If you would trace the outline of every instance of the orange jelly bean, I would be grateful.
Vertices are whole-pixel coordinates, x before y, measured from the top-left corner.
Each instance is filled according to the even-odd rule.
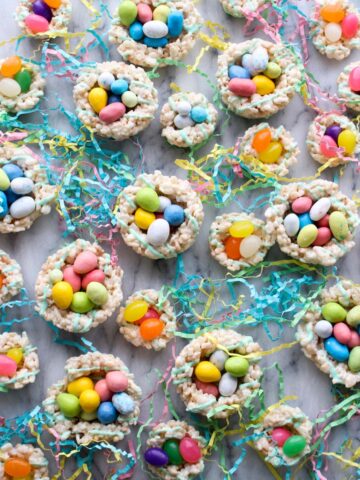
[[[62,2],[62,0],[43,0],[48,6],[55,9],[60,7]]]
[[[11,458],[4,462],[4,469],[5,473],[11,477],[15,478],[19,478],[28,476],[31,472],[31,466],[28,461],[25,460],[20,458]]]
[[[323,19],[324,20],[328,22],[340,23],[343,19],[345,15],[345,11],[338,2],[337,4],[333,4],[327,5],[321,8],[320,13],[320,14]]]
[[[5,282],[5,277],[4,275],[0,273],[0,289],[2,288]]]
[[[13,76],[20,71],[22,66],[22,62],[20,58],[17,56],[12,56],[5,59],[1,66],[0,72],[3,76],[7,77],[11,77]]]
[[[271,141],[272,137],[272,135],[270,129],[266,128],[257,132],[254,136],[252,142],[252,147],[259,153],[265,150],[269,145]]]
[[[160,336],[165,326],[164,322],[157,318],[150,318],[143,321],[140,326],[140,333],[143,339],[147,341],[150,341]]]
[[[238,260],[241,258],[240,251],[240,245],[242,238],[236,238],[229,236],[224,240],[225,251],[229,259]]]

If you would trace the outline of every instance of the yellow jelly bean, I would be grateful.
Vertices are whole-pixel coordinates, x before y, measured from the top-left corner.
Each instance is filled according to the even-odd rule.
[[[195,369],[195,375],[198,380],[205,383],[210,383],[219,381],[221,377],[221,373],[219,369],[212,363],[208,361],[200,361],[202,362],[198,363]]]
[[[261,95],[266,95],[272,93],[275,89],[275,83],[269,78],[264,75],[256,75],[256,76],[252,78],[252,79],[256,86],[256,93],[260,94]]]
[[[266,164],[270,164],[277,163],[283,151],[283,148],[281,143],[277,141],[273,141],[275,142],[270,142],[269,146],[263,151],[258,154],[259,160],[264,163]]]
[[[143,208],[138,208],[135,213],[134,219],[135,223],[139,228],[143,230],[147,230],[153,221],[156,219],[155,214],[142,209]]]
[[[231,237],[238,238],[244,238],[250,235],[254,232],[254,226],[252,222],[247,220],[243,220],[245,221],[238,221],[233,223],[229,229],[229,233]]]
[[[85,391],[94,389],[94,382],[88,377],[81,377],[69,383],[67,387],[67,392],[78,397],[80,397],[81,393]]]
[[[154,9],[153,14],[153,20],[161,21],[162,22],[167,23],[167,20],[170,13],[170,8],[166,5],[160,5]]]
[[[338,146],[344,148],[346,154],[351,155],[355,151],[357,138],[355,133],[350,130],[345,129],[339,134],[338,139]]]
[[[52,297],[56,305],[60,309],[67,309],[70,305],[72,301],[73,297],[73,289],[69,282],[62,281],[55,284],[52,289]]]
[[[21,348],[12,348],[7,351],[6,355],[13,360],[18,364],[22,361],[23,357],[23,349]]]
[[[88,96],[88,100],[91,106],[96,113],[98,113],[107,105],[108,95],[105,89],[104,89],[100,87],[98,87],[91,89]]]
[[[79,398],[79,402],[81,407],[83,411],[87,413],[91,413],[97,410],[101,400],[99,394],[94,390],[90,389],[82,392]]]
[[[141,300],[137,300],[127,305],[124,311],[124,317],[125,321],[131,323],[135,322],[140,319],[147,313],[149,306],[146,302]]]

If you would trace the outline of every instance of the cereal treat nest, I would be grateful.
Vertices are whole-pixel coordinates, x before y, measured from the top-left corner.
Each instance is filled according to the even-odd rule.
[[[360,12],[354,3],[343,0],[338,0],[335,2],[332,0],[316,0],[314,9],[312,15],[312,19],[310,33],[314,46],[322,55],[326,55],[330,59],[334,59],[339,61],[344,59],[351,54],[351,49],[360,49],[360,30],[359,26],[352,32],[344,35],[344,19],[350,15],[356,17],[360,23]],[[342,12],[338,18],[333,19],[322,13],[326,8],[334,4],[339,5],[339,8]],[[330,33],[328,29],[332,30]]]
[[[261,426],[254,431],[254,435],[260,435],[260,438],[254,441],[255,448],[265,457],[265,461],[277,467],[282,466],[290,466],[295,464],[302,458],[310,452],[310,446],[312,435],[312,423],[300,408],[283,405],[270,410],[264,417]],[[293,457],[286,456],[283,451],[283,448],[277,445],[271,437],[271,430],[279,427],[285,428],[294,435],[299,435],[306,439],[306,445],[302,452]]]
[[[52,16],[51,20],[48,24],[48,30],[41,32],[33,32],[26,23],[26,18],[34,13],[32,7],[34,0],[19,0],[19,3],[16,9],[15,17],[19,26],[24,34],[34,36],[37,38],[52,38],[67,32],[69,23],[71,18],[72,8],[72,4],[71,0],[61,0],[61,5],[57,8],[51,8]]]
[[[338,95],[347,108],[351,109],[357,112],[360,112],[360,73],[357,73],[358,78],[355,82],[355,79],[351,81],[351,75],[353,71],[360,72],[360,61],[354,62],[346,66],[339,76],[337,80],[338,86]],[[353,81],[355,91],[351,87]]]
[[[0,478],[3,480],[12,480],[13,478],[5,473],[4,468],[4,464],[11,459],[20,459],[29,463],[31,468],[31,479],[36,480],[50,480],[48,469],[48,462],[40,448],[36,448],[30,444],[19,444],[13,445],[10,443],[5,443],[0,448]]]
[[[161,110],[160,121],[163,127],[162,134],[171,145],[185,148],[194,146],[202,143],[208,140],[215,130],[218,114],[216,109],[207,99],[203,94],[192,92],[183,92],[172,94]],[[207,115],[205,120],[199,117],[200,122],[192,119],[196,117],[191,113],[198,111],[206,111]]]
[[[153,119],[158,106],[158,99],[157,92],[152,82],[142,68],[120,62],[106,62],[102,63],[98,63],[93,67],[85,68],[80,71],[73,93],[78,118],[89,128],[93,130],[97,134],[104,137],[108,137],[121,141],[135,135],[146,128]],[[110,72],[117,78],[122,78],[127,79],[129,86],[129,90],[135,94],[138,99],[138,103],[134,108],[129,110],[118,120],[111,123],[105,123],[93,109],[89,101],[89,92],[97,83],[99,75],[105,72]]]
[[[108,441],[112,443],[120,441],[130,433],[130,426],[137,424],[140,409],[141,389],[134,381],[134,376],[128,369],[122,360],[110,354],[105,354],[98,352],[94,352],[83,355],[69,358],[66,362],[65,367],[65,378],[48,389],[47,397],[43,402],[43,406],[45,410],[49,415],[50,425],[59,435],[61,440],[65,440],[69,438],[74,437],[79,444],[87,444],[91,442],[95,442]],[[62,414],[56,401],[57,395],[66,391],[67,385],[78,378],[91,375],[95,378],[100,378],[110,371],[119,371],[125,374],[128,380],[128,385],[126,391],[135,401],[135,408],[133,412],[125,417],[120,415],[117,417],[116,422],[104,425],[98,421],[85,421],[78,418],[67,418]]]
[[[31,383],[35,383],[36,376],[39,372],[39,359],[36,352],[37,348],[30,344],[27,334],[24,332],[20,335],[13,332],[7,332],[0,335],[0,355],[5,355],[11,349],[22,349],[22,357],[17,366],[17,369],[15,373],[12,377],[4,376],[0,376],[0,391],[6,391],[10,389],[20,389]]]
[[[126,244],[132,248],[139,254],[152,259],[160,259],[171,258],[188,249],[195,241],[200,229],[204,215],[202,203],[199,196],[191,187],[189,182],[174,176],[166,176],[157,170],[152,174],[143,174],[138,177],[133,185],[127,186],[119,196],[116,207],[115,212],[121,234]],[[183,207],[185,214],[185,220],[174,233],[170,233],[168,240],[162,245],[158,246],[154,246],[148,243],[146,234],[136,225],[134,220],[135,204],[135,198],[138,191],[145,187],[149,187],[154,189],[160,195],[166,196],[175,201]]]
[[[183,29],[180,35],[175,39],[171,39],[164,47],[154,48],[133,40],[129,34],[129,28],[121,24],[119,17],[116,14],[112,26],[109,33],[109,41],[114,44],[118,45],[117,50],[125,61],[147,68],[152,68],[156,66],[164,67],[168,64],[162,60],[178,61],[185,57],[191,50],[196,42],[197,34],[201,27],[202,23],[201,17],[194,5],[194,1],[188,0],[132,0],[136,5],[141,4],[146,4],[153,8],[163,5],[169,6],[170,10],[174,10],[182,12],[184,18],[183,23]]]
[[[296,163],[300,150],[297,143],[289,131],[286,130],[283,126],[275,127],[270,126],[268,123],[261,123],[248,129],[241,140],[240,147],[240,152],[241,160],[250,164],[252,168],[261,172],[283,176],[287,175],[290,167]],[[267,161],[262,161],[259,157],[259,153],[252,144],[254,136],[265,129],[271,131],[271,141],[272,143],[276,142],[281,144],[282,150],[279,158],[276,158],[274,162]],[[235,167],[239,164],[233,156],[229,160]],[[260,153],[267,155],[266,151]]]
[[[360,134],[354,123],[345,116],[330,113],[317,116],[310,125],[306,141],[308,150],[312,158],[319,163],[323,164],[331,160],[331,166],[334,167],[354,161],[360,152]],[[340,142],[339,131],[353,132],[349,134],[353,137],[353,144],[346,148],[342,147]],[[334,138],[329,136],[328,132],[330,131],[330,136],[333,128],[336,127]],[[332,144],[322,144],[327,138]]]
[[[176,330],[176,316],[170,301],[159,294],[161,293],[153,289],[146,289],[136,292],[127,299],[125,307],[121,307],[119,314],[117,318],[117,322],[120,327],[120,332],[125,338],[128,341],[137,347],[143,347],[157,351],[164,349],[169,341],[173,338]],[[164,324],[164,328],[159,336],[149,341],[145,340],[140,333],[139,325],[126,321],[124,317],[125,308],[130,304],[140,300],[145,301],[149,306],[149,308],[153,308],[160,314],[159,318]]]
[[[313,361],[317,367],[331,378],[333,384],[342,384],[349,388],[353,387],[360,382],[360,372],[352,372],[347,363],[337,361],[329,355],[324,346],[324,338],[319,337],[315,331],[315,327],[318,321],[323,318],[322,311],[322,306],[329,302],[336,302],[346,309],[350,309],[360,305],[360,286],[353,283],[352,281],[345,279],[333,286],[325,289],[321,293],[319,299],[313,303],[306,312],[300,324],[299,322],[296,336],[306,357]]]
[[[48,215],[51,211],[51,203],[55,200],[57,193],[57,187],[48,183],[46,169],[40,163],[40,158],[30,149],[26,147],[20,147],[10,146],[10,147],[0,147],[0,169],[9,164],[14,164],[22,169],[25,177],[32,180],[34,184],[32,192],[28,194],[34,199],[35,203],[33,211],[29,214],[21,218],[13,218],[10,213],[11,209],[7,214],[0,219],[0,233],[11,233],[20,232],[29,229],[35,220],[42,215]]]
[[[296,86],[300,83],[301,75],[295,56],[293,52],[280,43],[276,44],[257,38],[237,44],[231,44],[218,58],[217,81],[222,101],[231,111],[240,116],[254,119],[268,117],[275,114],[280,110],[286,107],[294,95]],[[229,67],[241,59],[244,54],[251,54],[259,47],[263,48],[267,51],[270,62],[276,62],[281,68],[281,74],[276,80],[276,85],[275,89],[272,93],[261,95],[256,92],[247,97],[239,96],[232,92],[228,87],[230,79],[229,74]]]
[[[219,0],[223,8],[226,13],[234,17],[243,17],[247,13],[254,12],[260,7],[265,4],[267,0]]]
[[[288,255],[305,263],[327,266],[334,265],[338,259],[344,255],[356,245],[353,239],[359,220],[355,203],[339,191],[339,186],[335,183],[324,180],[317,180],[307,183],[294,183],[282,187],[279,192],[275,193],[271,202],[271,206],[264,212],[267,220],[267,227],[270,234],[275,233],[276,239],[281,250]],[[330,199],[331,202],[329,212],[336,211],[340,212],[345,217],[349,231],[343,240],[338,240],[334,237],[324,246],[318,246],[300,247],[286,232],[284,222],[284,218],[290,210],[290,205],[297,199],[304,196],[310,197],[314,202],[325,197]]]
[[[241,407],[260,386],[260,378],[263,372],[258,364],[257,366],[258,358],[256,356],[262,350],[258,343],[254,342],[252,337],[240,334],[230,329],[219,329],[204,334],[196,338],[187,344],[179,354],[176,359],[175,366],[172,371],[173,380],[177,387],[177,391],[181,397],[186,406],[186,410],[191,412],[200,414],[211,418],[226,418],[239,411]],[[250,365],[247,373],[243,378],[234,394],[230,396],[222,396],[217,399],[214,395],[204,392],[197,387],[193,379],[194,370],[194,366],[204,358],[210,355],[222,346],[231,351],[242,355],[255,354],[255,356],[249,360]]]
[[[38,275],[35,287],[36,299],[37,303],[35,308],[47,321],[51,322],[57,327],[70,332],[84,333],[104,322],[113,314],[120,304],[122,300],[122,294],[121,285],[123,274],[121,267],[112,264],[110,255],[103,250],[98,244],[93,244],[82,239],[78,239],[62,248],[48,258],[42,267]],[[98,258],[98,268],[104,272],[105,276],[104,285],[108,292],[108,299],[105,304],[86,313],[76,313],[68,309],[61,309],[57,307],[52,297],[52,289],[53,285],[51,280],[50,275],[54,269],[60,269],[73,264],[75,259],[78,254],[85,251],[89,251],[94,253]]]
[[[159,424],[152,429],[147,440],[146,444],[148,448],[161,448],[165,441],[169,439],[176,439],[180,441],[186,436],[196,441],[198,445],[202,449],[206,447],[206,441],[195,428],[183,421],[170,420],[170,421]],[[202,457],[195,463],[191,463],[185,462],[180,465],[175,465],[169,464],[163,467],[157,467],[147,464],[148,469],[158,478],[165,480],[189,480],[201,474],[204,469],[204,462]]]
[[[1,286],[0,291],[0,305],[10,300],[19,293],[23,285],[23,277],[21,271],[20,265],[13,259],[4,251],[0,249],[0,282]]]
[[[257,218],[252,214],[234,212],[217,216],[210,226],[209,241],[210,253],[219,263],[231,271],[237,271],[259,263],[263,261],[268,251],[275,242],[275,237],[274,232],[270,234],[264,221]],[[242,257],[238,260],[232,259],[226,254],[224,242],[229,235],[229,229],[233,223],[240,221],[250,221],[255,227],[253,234],[261,239],[261,246],[254,255],[247,258]]]

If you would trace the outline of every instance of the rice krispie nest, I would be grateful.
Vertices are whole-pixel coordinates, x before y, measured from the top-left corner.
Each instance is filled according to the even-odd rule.
[[[174,176],[166,176],[157,170],[152,174],[143,174],[136,178],[135,183],[125,188],[119,195],[115,209],[115,213],[120,231],[124,241],[129,246],[139,254],[152,259],[165,259],[174,257],[186,250],[194,243],[199,232],[204,217],[203,206],[199,196],[191,187],[189,182]],[[136,208],[135,199],[137,192],[144,187],[150,187],[155,189],[159,195],[163,195],[168,197],[184,208],[185,214],[185,220],[177,229],[174,233],[170,233],[168,241],[163,245],[156,247],[149,244],[146,239],[146,234],[134,223],[134,216]]]
[[[136,292],[127,299],[125,307],[121,307],[119,314],[116,321],[120,327],[120,332],[128,342],[132,343],[134,346],[139,347],[139,346],[158,351],[166,347],[167,343],[173,338],[176,330],[176,317],[172,306],[168,299],[162,295],[162,293],[153,289],[147,289]],[[124,319],[124,312],[127,305],[139,300],[143,300],[149,304],[149,308],[153,308],[160,314],[160,319],[165,325],[165,326],[160,336],[150,341],[146,341],[141,337],[139,325],[128,322]]]
[[[6,97],[0,94],[0,112],[5,111],[9,113],[15,113],[24,112],[32,109],[39,103],[40,99],[44,96],[45,80],[41,75],[39,67],[31,62],[22,59],[22,67],[31,72],[32,80],[30,88],[28,92],[22,92],[17,96],[13,98]],[[2,59],[0,62],[0,68],[4,60],[6,59]]]
[[[265,222],[255,217],[253,213],[250,214],[234,212],[217,216],[210,226],[209,237],[210,254],[222,265],[231,271],[238,271],[263,261],[268,251],[275,242],[275,235],[269,233]],[[253,223],[255,229],[252,235],[255,235],[262,239],[262,245],[255,255],[246,259],[234,260],[229,258],[225,251],[224,241],[229,235],[229,229],[233,223],[239,221],[249,221]]]
[[[94,67],[88,67],[80,70],[76,84],[73,91],[73,95],[76,106],[76,112],[78,117],[85,126],[92,130],[97,134],[104,137],[108,137],[121,141],[135,135],[146,128],[153,119],[158,106],[158,95],[153,83],[142,68],[120,62],[104,62],[102,63],[96,63]],[[129,84],[129,90],[137,96],[139,102],[134,108],[129,110],[117,121],[110,123],[106,123],[100,119],[99,115],[94,111],[89,102],[88,97],[90,91],[97,83],[99,75],[105,72],[110,72],[117,78],[122,78],[127,80]]]
[[[325,35],[325,31],[324,30],[327,23],[320,15],[320,10],[323,6],[335,3],[328,0],[315,0],[315,7],[313,11],[312,16],[310,32],[310,36],[315,47],[322,55],[326,55],[330,59],[335,59],[339,61],[344,59],[350,55],[352,49],[360,49],[360,28],[358,28],[357,35],[354,37],[349,39],[342,37],[336,42],[329,42]],[[341,5],[346,10],[346,14],[356,14],[360,22],[360,11],[354,4],[345,0],[337,0],[337,4]]]
[[[122,283],[123,272],[120,266],[112,264],[110,255],[103,250],[98,244],[79,239],[62,248],[48,258],[41,268],[36,281],[35,290],[37,304],[35,308],[48,322],[52,322],[55,326],[69,332],[84,333],[104,322],[113,314],[120,304],[122,299],[121,281]],[[60,309],[56,306],[52,297],[52,289],[53,285],[50,278],[51,271],[55,269],[61,269],[66,266],[73,264],[75,259],[78,254],[85,250],[90,251],[97,255],[98,259],[98,268],[104,271],[105,276],[104,285],[109,293],[108,300],[103,306],[95,308],[87,313],[76,313],[68,309],[64,310]]]
[[[349,76],[352,70],[357,67],[360,68],[360,61],[356,61],[346,66],[339,76],[337,80],[338,86],[338,95],[341,100],[346,106],[346,107],[360,113],[360,93],[356,93],[351,90],[349,86]]]
[[[334,167],[357,160],[356,157],[360,152],[360,134],[354,123],[348,118],[346,116],[330,113],[319,115],[314,119],[309,128],[306,142],[308,150],[312,158],[319,163],[323,164],[331,160],[330,166]],[[339,146],[339,153],[332,158],[327,157],[321,153],[320,146],[320,142],[325,133],[327,127],[334,125],[334,124],[338,125],[342,128],[352,131],[357,136],[357,142],[354,153],[351,155],[346,154]]]
[[[78,444],[88,444],[92,442],[98,442],[107,441],[112,443],[120,441],[130,433],[130,426],[137,424],[140,409],[141,389],[134,381],[134,377],[121,359],[110,354],[104,354],[100,352],[93,352],[83,355],[69,358],[66,362],[65,367],[65,378],[48,389],[47,397],[43,402],[43,407],[49,416],[49,424],[59,435],[61,440],[66,440],[74,436]],[[57,395],[66,391],[67,385],[71,382],[80,377],[87,376],[103,376],[110,371],[120,371],[126,375],[128,379],[128,385],[126,392],[135,400],[135,410],[124,418],[119,414],[116,423],[105,425],[95,421],[90,422],[75,418],[69,419],[62,414],[57,404],[56,399]]]
[[[4,463],[11,458],[18,458],[28,461],[32,468],[32,480],[50,480],[48,469],[48,462],[40,448],[36,448],[30,444],[19,444],[13,445],[10,443],[5,443],[0,448],[0,478],[3,480],[13,480],[13,478],[4,473]]]
[[[240,152],[241,158],[245,163],[249,163],[254,169],[264,173],[273,174],[280,176],[285,176],[289,172],[289,168],[297,162],[297,158],[300,153],[300,150],[297,143],[289,131],[287,131],[282,125],[276,128],[271,126],[267,123],[261,123],[249,128],[245,133],[240,142]],[[271,141],[279,141],[283,147],[282,153],[277,163],[264,163],[257,158],[259,154],[252,146],[253,137],[260,131],[268,128],[271,132],[272,137]],[[234,166],[239,164],[233,156],[229,159]]]
[[[177,391],[181,397],[186,406],[186,410],[195,413],[203,415],[209,418],[226,418],[240,410],[243,405],[250,397],[254,392],[260,388],[260,378],[262,374],[262,370],[257,363],[259,359],[256,355],[262,351],[258,343],[254,342],[252,337],[240,334],[230,329],[218,329],[204,334],[196,338],[187,344],[179,354],[176,359],[175,366],[172,371],[173,382],[177,387]],[[221,346],[224,347],[232,353],[236,353],[242,355],[254,354],[254,357],[248,359],[250,366],[248,372],[239,382],[238,387],[234,394],[230,396],[220,396],[218,399],[214,396],[197,389],[195,382],[193,380],[193,375],[195,367],[201,360],[208,357]]]
[[[4,251],[0,249],[0,275],[4,275],[3,284],[0,290],[0,305],[11,300],[11,298],[17,295],[20,291],[23,286],[23,277],[21,272],[21,268],[17,261],[13,259]]]
[[[215,130],[218,114],[215,108],[202,93],[191,92],[176,93],[170,96],[167,103],[165,103],[161,111],[160,118],[161,125],[163,126],[162,135],[172,145],[184,148],[191,147],[202,143],[208,140]],[[196,123],[192,126],[188,126],[182,129],[178,129],[174,124],[174,119],[178,114],[176,110],[176,105],[184,101],[189,102],[192,107],[200,106],[206,109],[208,113],[207,121],[200,123]]]
[[[234,17],[241,17],[245,16],[250,13],[254,12],[260,7],[265,4],[267,0],[219,0],[223,8],[226,13]]]
[[[295,94],[295,90],[301,79],[301,73],[294,53],[289,49],[280,43],[275,44],[258,38],[256,38],[237,44],[229,44],[228,48],[218,57],[217,81],[222,101],[231,111],[240,116],[254,119],[268,117],[285,108]],[[228,85],[230,79],[228,73],[229,66],[234,63],[247,53],[252,53],[257,47],[262,47],[267,50],[269,57],[269,61],[275,61],[281,67],[282,73],[280,77],[276,80],[276,87],[274,92],[266,95],[254,94],[250,97],[245,97],[237,96],[229,90]]]
[[[109,39],[110,43],[116,44],[119,53],[125,61],[147,68],[162,67],[167,66],[167,63],[161,60],[178,61],[185,57],[192,49],[197,39],[197,33],[200,29],[202,24],[202,20],[192,0],[131,0],[136,4],[143,3],[155,8],[160,5],[166,4],[172,10],[176,10],[182,12],[184,17],[184,23],[183,32],[174,41],[170,41],[165,47],[156,48],[148,47],[144,44],[133,40],[129,35],[129,28],[121,24],[118,15],[115,15],[112,26],[109,32]]]
[[[317,367],[331,378],[333,384],[342,384],[349,388],[353,387],[360,382],[360,373],[355,373],[351,372],[346,362],[338,362],[328,355],[324,347],[324,339],[320,338],[315,332],[315,326],[318,321],[322,319],[321,306],[326,303],[331,302],[335,302],[340,304],[346,308],[351,308],[360,304],[360,286],[355,284],[349,280],[342,280],[333,286],[322,290],[319,300],[312,303],[299,324],[297,330],[296,336],[306,357],[313,361]]]
[[[270,410],[264,417],[260,427],[254,430],[254,435],[261,436],[253,442],[255,447],[265,458],[265,461],[276,467],[283,466],[289,466],[294,465],[302,458],[310,452],[310,444],[312,436],[312,423],[307,416],[303,413],[301,409],[297,407],[292,407],[285,405],[281,405],[276,408]],[[278,427],[285,427],[295,435],[300,435],[306,439],[306,447],[301,453],[295,457],[289,457],[284,454],[281,447],[278,447],[271,438],[271,430]]]
[[[21,335],[13,332],[6,332],[1,334],[0,335],[0,354],[5,354],[9,349],[16,348],[21,348],[23,351],[23,357],[14,376],[10,378],[0,376],[0,391],[6,392],[11,389],[20,389],[31,383],[34,383],[37,375],[40,372],[39,367],[39,359],[36,352],[37,348],[30,344],[27,334],[23,331]]]
[[[275,233],[277,241],[281,250],[289,256],[308,264],[317,264],[325,266],[330,266],[335,264],[337,260],[344,255],[356,245],[353,238],[359,219],[355,203],[339,191],[339,186],[335,183],[324,180],[317,180],[307,183],[294,183],[283,186],[279,191],[274,193],[270,202],[271,206],[264,212],[267,219],[267,227],[270,234]],[[334,236],[325,246],[312,246],[305,248],[292,241],[285,231],[284,222],[284,218],[294,200],[303,196],[308,196],[312,198],[314,202],[324,197],[330,197],[332,203],[329,212],[336,210],[342,212],[347,221],[349,229],[348,237],[342,241],[337,241]]]
[[[45,167],[40,164],[40,159],[29,147],[22,147],[10,146],[8,147],[0,147],[0,168],[9,163],[15,164],[23,170],[26,178],[30,178],[34,183],[34,187],[32,193],[27,195],[33,196],[35,203],[35,210],[29,215],[20,219],[15,219],[8,213],[4,218],[0,219],[0,234],[20,232],[29,229],[35,220],[42,215],[48,215],[51,211],[51,203],[55,200],[57,193],[57,187],[48,183],[48,179]]]
[[[175,439],[180,440],[187,436],[195,440],[201,449],[205,448],[207,443],[206,441],[195,428],[183,421],[171,420],[167,422],[158,424],[150,432],[146,444],[148,448],[161,448],[165,441],[169,439]],[[155,467],[147,463],[147,468],[158,478],[165,480],[189,480],[200,474],[204,469],[204,462],[202,457],[198,462],[190,464],[189,462],[181,465],[167,465],[164,467]]]
[[[16,9],[15,17],[18,24],[24,34],[38,38],[53,38],[61,35],[67,32],[69,23],[71,18],[72,8],[72,0],[62,0],[60,7],[56,9],[52,8],[53,16],[49,25],[49,29],[45,32],[34,33],[25,25],[25,20],[28,15],[33,13],[32,8],[33,0],[19,0],[19,3]]]

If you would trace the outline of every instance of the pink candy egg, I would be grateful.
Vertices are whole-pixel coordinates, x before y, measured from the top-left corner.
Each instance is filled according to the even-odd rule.
[[[335,323],[333,330],[333,334],[336,339],[337,340],[341,343],[345,345],[351,340],[351,331],[345,322]]]
[[[290,431],[283,427],[276,427],[278,428],[274,428],[271,434],[271,437],[274,442],[280,447],[282,447],[288,438],[292,436],[292,434]]]
[[[358,67],[353,68],[351,72],[350,73],[348,82],[350,89],[354,92],[360,92],[360,66],[356,66]]]
[[[330,216],[331,215],[327,214],[326,215],[316,222],[316,224],[319,228],[322,227],[329,227],[329,220]]]
[[[72,287],[74,292],[78,292],[80,290],[81,286],[81,278],[74,270],[73,266],[67,266],[63,271],[63,280],[69,283]]]
[[[321,138],[320,145],[320,150],[323,155],[328,158],[338,157],[337,156],[338,147],[335,141],[332,137],[325,135]]]
[[[298,198],[292,202],[291,208],[294,213],[299,214],[305,213],[309,211],[312,207],[313,201],[310,197],[304,196]]]
[[[77,256],[74,262],[73,267],[75,272],[79,274],[85,274],[95,269],[98,265],[98,258],[93,252],[89,251],[84,251],[77,255]]]
[[[94,388],[95,390],[98,394],[100,398],[101,402],[103,402],[111,400],[113,393],[108,387],[107,383],[105,379],[101,379],[95,384]]]
[[[350,348],[354,348],[358,346],[360,346],[360,337],[358,333],[356,331],[352,330],[351,329],[351,334],[349,342],[348,341],[347,346]]]
[[[196,387],[197,389],[202,391],[203,393],[210,394],[216,397],[216,399],[219,395],[219,391],[217,386],[213,384],[209,383],[204,383],[198,380],[195,381]]]
[[[47,19],[39,15],[33,14],[29,14],[25,19],[25,24],[30,31],[35,34],[45,32],[49,30],[49,23]]]
[[[356,36],[358,28],[359,28],[359,20],[357,15],[355,14],[349,14],[345,16],[341,23],[342,35],[342,36],[348,39],[350,39]]]
[[[106,375],[106,380],[107,386],[111,392],[117,393],[118,392],[123,392],[128,386],[128,379],[126,375],[122,372],[118,371],[111,371],[113,372],[108,372]]]
[[[191,437],[185,436],[180,442],[179,447],[180,453],[185,461],[192,464],[197,463],[201,459],[202,455],[201,450],[196,440],[192,439]]]
[[[149,5],[143,3],[139,3],[137,6],[137,12],[138,12],[137,16],[139,21],[144,24],[145,23],[151,21],[153,17],[152,11]]]
[[[103,284],[105,280],[105,275],[103,271],[99,269],[95,269],[88,273],[83,277],[82,282],[81,284],[83,289],[86,290],[87,287],[90,282],[96,282],[101,283]]]
[[[245,97],[251,97],[256,91],[256,84],[250,79],[246,79],[234,78],[229,81],[228,86],[229,90],[233,93],[238,96]]]
[[[17,363],[11,358],[5,355],[1,354],[0,355],[0,377],[2,376],[11,377],[16,373],[17,369]]]
[[[126,108],[124,104],[120,102],[115,102],[105,106],[99,113],[99,119],[106,123],[112,123],[119,120],[119,119],[123,117],[126,111]]]
[[[329,242],[329,241],[332,237],[332,235],[331,230],[327,227],[321,227],[319,228],[318,229],[317,236],[315,240],[312,245],[315,246],[322,246]]]

